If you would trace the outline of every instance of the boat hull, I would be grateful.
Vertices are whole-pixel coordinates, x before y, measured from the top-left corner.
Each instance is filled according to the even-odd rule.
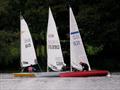
[[[14,73],[14,77],[85,77],[98,76],[106,76],[110,73],[106,70],[93,70],[89,71],[86,71],[82,72],[84,71],[70,72],[48,72],[34,73]]]
[[[34,77],[37,76],[33,73],[14,73],[14,77]]]
[[[104,76],[108,75],[109,72],[105,70],[92,70],[90,71],[83,71],[85,72],[81,71],[75,72],[70,72],[60,73],[59,76],[62,77],[84,77],[97,76]]]
[[[13,73],[14,77],[59,77],[59,74],[62,72],[40,72],[36,73]]]
[[[36,76],[39,77],[59,77],[59,74],[62,72],[39,72],[41,73],[37,73]]]

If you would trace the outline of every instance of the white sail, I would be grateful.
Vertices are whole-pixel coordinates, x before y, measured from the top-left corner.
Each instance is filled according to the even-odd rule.
[[[61,48],[60,41],[58,36],[57,29],[53,16],[50,7],[49,10],[49,17],[48,21],[47,34],[47,66],[53,70],[54,71],[60,71],[65,64],[63,58],[63,56]]]
[[[80,64],[79,64],[81,61],[88,64],[89,68],[90,71],[90,66],[86,55],[84,47],[82,41],[78,27],[73,13],[71,7],[69,13],[70,11],[70,54],[71,58],[70,56],[71,60],[71,65],[74,69],[75,68],[79,70],[82,70],[82,68]]]
[[[37,64],[36,59],[36,55],[33,44],[32,38],[30,33],[29,30],[28,26],[26,22],[22,16],[20,18],[20,26],[21,32],[20,30],[21,40],[21,67],[27,67],[28,66]]]

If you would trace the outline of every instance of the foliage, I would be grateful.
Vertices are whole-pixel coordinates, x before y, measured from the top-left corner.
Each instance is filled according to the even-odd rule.
[[[90,55],[94,55],[102,51],[103,49],[103,47],[101,46],[99,47],[87,45],[86,47],[87,49],[86,50],[89,56]]]

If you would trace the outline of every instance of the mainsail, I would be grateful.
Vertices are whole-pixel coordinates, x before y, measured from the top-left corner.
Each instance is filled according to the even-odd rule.
[[[57,29],[53,16],[50,7],[49,10],[49,17],[48,21],[47,34],[47,67],[48,67],[54,71],[60,71],[65,64],[63,58],[63,56],[61,48],[60,41],[58,36]]]
[[[82,62],[87,63],[89,67],[89,71],[90,70],[90,66],[86,55],[84,47],[82,41],[78,27],[73,13],[71,8],[69,8],[70,16],[70,53],[71,63],[71,67],[75,68],[79,70],[82,70],[82,66],[78,63]]]
[[[28,26],[26,22],[22,16],[20,16],[20,26],[21,32],[20,30],[21,40],[21,67],[27,67],[28,66],[37,64],[37,60],[35,50],[33,44],[32,38],[30,33],[29,30]]]

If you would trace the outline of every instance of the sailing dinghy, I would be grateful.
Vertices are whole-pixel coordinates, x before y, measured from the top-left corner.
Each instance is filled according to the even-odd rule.
[[[41,77],[59,77],[60,72],[61,73],[63,66],[67,65],[64,63],[63,56],[62,52],[59,38],[56,25],[55,21],[53,17],[52,12],[49,6],[48,22],[47,31],[47,72],[43,72],[39,73],[40,74],[37,76]]]
[[[87,57],[82,41],[80,34],[75,18],[72,10],[70,6],[69,10],[70,14],[69,13],[70,17],[70,55],[71,61],[70,59],[71,63],[71,72],[65,72],[60,74],[60,77],[81,77],[96,76],[106,76],[108,73],[108,71],[104,70],[91,70],[90,64],[89,63]],[[82,62],[86,63],[89,67],[89,70],[87,71],[81,71],[82,70],[82,66],[78,63]],[[78,69],[76,70],[80,70],[76,72],[75,72],[72,70],[73,68]]]
[[[21,42],[21,65],[22,71],[23,71],[25,67],[27,67],[31,65],[36,65],[37,64],[37,60],[35,51],[32,39],[28,26],[26,22],[22,16],[20,16],[20,32],[21,40],[20,38]],[[28,77],[32,77],[36,75],[33,73],[28,73],[20,72],[22,73],[14,73],[14,76],[19,77],[23,77],[24,76]]]
[[[65,66],[64,59],[63,61],[63,56],[62,52],[59,38],[56,25],[54,20],[50,7],[49,10],[49,17],[48,21],[47,34],[47,69],[48,73],[51,69],[51,71],[55,71],[58,72],[62,70],[63,66]]]

